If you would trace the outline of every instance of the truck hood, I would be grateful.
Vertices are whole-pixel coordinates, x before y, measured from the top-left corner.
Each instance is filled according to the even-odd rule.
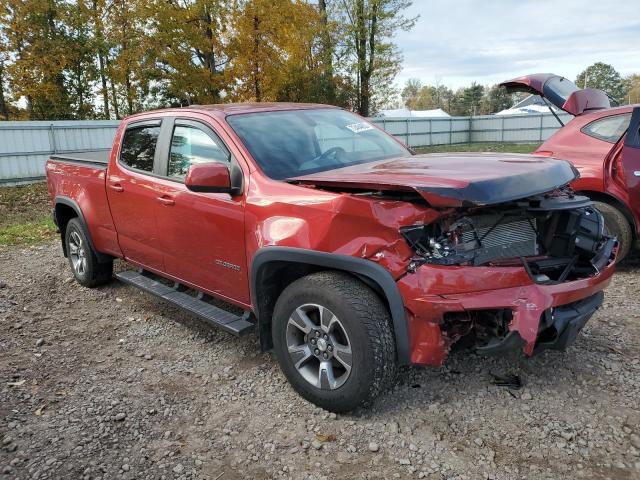
[[[551,158],[545,158],[528,155],[484,153],[448,153],[419,155],[389,159],[350,166],[288,179],[292,182],[321,187],[384,191],[415,191],[434,207],[453,207],[491,205],[516,200],[551,191],[563,186],[577,178],[579,172],[567,162]]]
[[[608,95],[602,90],[589,88],[581,89],[568,79],[554,74],[545,73],[541,74],[533,74],[506,81],[500,84],[510,92],[521,91],[539,95],[546,99],[558,108],[572,115],[577,116],[588,111],[610,108],[611,104]]]

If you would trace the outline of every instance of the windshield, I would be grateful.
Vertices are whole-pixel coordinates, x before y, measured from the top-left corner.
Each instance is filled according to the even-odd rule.
[[[340,168],[351,165],[396,157],[407,157],[411,155],[410,151],[398,143],[391,137],[356,115],[337,109],[315,109],[238,114],[227,117],[227,121],[240,138],[266,175],[279,180]]]
[[[543,88],[543,93],[552,103],[560,108],[562,107],[570,95],[579,89],[575,84],[566,78],[555,76],[546,81]]]

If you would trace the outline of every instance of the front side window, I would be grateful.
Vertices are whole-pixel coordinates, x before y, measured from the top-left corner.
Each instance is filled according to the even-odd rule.
[[[153,172],[154,157],[158,138],[160,131],[160,126],[142,126],[136,127],[134,126],[127,129],[124,134],[121,147],[120,160],[123,164],[129,167],[147,172]]]
[[[168,166],[168,176],[172,178],[184,179],[191,164],[214,162],[230,162],[230,154],[218,139],[215,140],[204,131],[195,127],[179,125],[175,127],[171,143],[171,147]]]
[[[590,123],[582,128],[582,132],[592,137],[611,143],[616,143],[626,131],[628,129],[631,117],[631,113],[618,115],[608,116]]]
[[[389,158],[411,156],[411,152],[389,136],[358,116],[339,109],[314,109],[237,114],[227,117],[227,121],[237,134],[265,174],[274,179],[280,180]]]

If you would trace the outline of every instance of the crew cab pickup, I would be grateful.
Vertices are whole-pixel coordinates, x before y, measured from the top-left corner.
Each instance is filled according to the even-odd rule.
[[[116,278],[187,310],[206,321],[238,336],[255,330],[265,351],[273,349],[286,378],[303,397],[331,411],[344,412],[368,404],[393,380],[397,365],[442,365],[452,348],[464,346],[491,355],[518,349],[528,356],[546,349],[565,349],[600,305],[614,268],[617,241],[605,233],[602,216],[587,197],[577,196],[565,186],[576,179],[577,171],[566,161],[516,154],[444,154],[418,155],[362,118],[338,108],[305,104],[232,104],[153,111],[128,117],[119,126],[109,158],[54,156],[45,165],[54,218],[61,234],[63,250],[79,283],[92,288],[112,280],[113,259],[124,259],[136,269],[115,274]]]

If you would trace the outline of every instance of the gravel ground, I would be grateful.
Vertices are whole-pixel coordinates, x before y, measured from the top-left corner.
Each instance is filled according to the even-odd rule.
[[[372,409],[339,416],[320,410],[297,396],[287,384],[270,354],[260,354],[256,337],[239,339],[207,327],[189,316],[145,294],[115,282],[97,290],[84,289],[75,283],[56,243],[27,248],[7,247],[0,250],[0,478],[168,478],[224,480],[242,478],[293,478],[562,479],[640,479],[640,277],[637,264],[625,267],[616,275],[603,309],[592,319],[574,347],[563,353],[549,352],[528,361],[519,357],[489,359],[462,352],[453,355],[444,368],[404,368],[396,388],[384,394]],[[492,376],[517,375],[525,387],[511,390],[494,384]]]

